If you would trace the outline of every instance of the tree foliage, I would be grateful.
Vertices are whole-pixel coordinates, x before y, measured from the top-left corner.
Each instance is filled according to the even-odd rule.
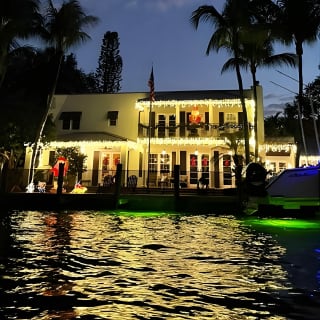
[[[311,119],[309,118],[315,117],[319,122],[320,116],[320,76],[318,76],[314,81],[310,83],[305,87],[304,96],[304,101],[302,107],[303,116],[306,118]]]
[[[33,141],[38,127],[38,124],[41,120],[41,111],[46,102],[48,87],[46,73],[48,62],[45,52],[35,50],[31,48],[24,47],[19,50],[19,54],[11,56],[8,63],[6,77],[0,92],[1,117],[0,118],[0,145],[2,149],[14,153],[14,158],[18,159],[23,152],[25,148],[24,144]],[[44,140],[52,140],[55,136],[55,132],[51,115],[48,119],[47,124],[43,132]]]
[[[297,125],[298,113],[298,101],[300,101],[301,119],[304,135],[305,137],[306,153],[308,153],[308,149],[315,149],[311,152],[319,152],[314,147],[318,142],[320,134],[320,103],[319,99],[320,93],[320,77],[317,77],[314,81],[308,84],[305,88],[303,94],[299,100],[299,95],[296,96],[293,102],[287,104],[284,110],[284,117],[287,121],[286,125],[288,129],[296,139],[296,141],[300,141],[301,137],[300,131]]]
[[[85,163],[87,156],[81,152],[79,147],[68,147],[66,148],[57,148],[55,155],[55,159],[54,163],[49,164],[52,166],[56,163],[59,157],[63,157],[67,159],[68,163],[68,174],[79,177],[84,171],[85,173],[87,169]]]
[[[271,67],[285,65],[293,67],[296,66],[297,59],[295,54],[289,53],[274,54],[273,39],[270,35],[270,27],[268,17],[261,16],[261,10],[255,10],[260,8],[260,5],[265,5],[259,1],[259,5],[252,10],[252,18],[250,23],[246,28],[246,32],[242,33],[240,40],[239,60],[238,62],[244,70],[249,70],[251,74],[252,80],[253,96],[256,107],[258,102],[257,95],[257,89],[256,87],[258,83],[256,74],[258,68],[267,67]],[[254,124],[255,136],[255,148],[254,157],[256,161],[258,158],[258,149],[259,145],[258,134],[258,117],[257,108],[255,108]],[[222,73],[230,69],[235,69],[236,65],[235,58],[231,58],[222,66]]]
[[[64,56],[62,62],[56,89],[56,94],[68,94],[91,93],[98,92],[94,75],[86,74],[80,69],[78,68],[76,59],[74,54],[72,52],[70,55]]]
[[[302,150],[307,151],[306,139],[304,129],[304,124],[302,106],[304,102],[303,91],[304,84],[303,79],[303,45],[316,42],[319,35],[320,21],[320,4],[319,0],[305,0],[301,1],[285,0],[276,0],[276,5],[275,16],[276,18],[274,22],[273,33],[280,41],[287,45],[294,44],[297,56],[298,56],[298,85],[299,87],[297,101],[297,108],[298,122],[300,129],[300,136],[297,142],[297,149],[296,166],[299,166],[299,157]]]
[[[25,148],[24,144],[35,141],[40,124],[44,123],[44,113],[46,120],[41,135],[42,142],[50,141],[55,138],[55,130],[53,122],[47,108],[50,103],[49,96],[56,92],[68,94],[73,93],[82,93],[97,92],[94,74],[86,74],[77,68],[77,63],[73,54],[65,56],[61,49],[67,50],[72,43],[76,45],[88,39],[88,35],[84,32],[83,28],[96,23],[97,19],[84,13],[77,1],[66,1],[59,10],[53,7],[53,3],[49,1],[49,6],[43,14],[39,13],[38,0],[12,0],[0,2],[0,85],[0,104],[1,108],[0,127],[0,152],[12,154],[14,159],[19,159],[23,153]],[[26,45],[20,46],[17,40],[32,38],[44,38],[47,45],[44,49],[40,49]],[[58,56],[61,55],[61,64],[56,91],[54,90],[55,82],[57,76]]]
[[[297,95],[292,103],[287,103],[282,114],[279,112],[276,114],[265,118],[265,134],[267,137],[278,136],[294,136],[296,141],[302,138],[300,136],[299,126],[297,126],[298,114],[298,95]],[[306,140],[314,139],[315,134],[314,121],[316,121],[316,126],[319,132],[320,108],[320,77],[317,77],[314,81],[308,84],[305,88],[302,97],[302,103],[301,107],[303,128],[305,132]]]
[[[243,135],[245,147],[245,161],[247,165],[250,161],[249,130],[247,112],[245,104],[243,82],[240,67],[240,59],[241,34],[246,31],[250,22],[251,14],[249,9],[248,11],[248,1],[227,0],[221,13],[213,6],[201,6],[192,13],[191,20],[194,27],[198,28],[200,21],[209,22],[214,26],[214,30],[207,47],[206,53],[209,54],[212,50],[217,52],[223,49],[225,50],[234,58],[236,74],[239,88],[239,92],[243,116]]]
[[[44,128],[48,118],[56,89],[59,76],[64,55],[68,49],[90,39],[90,36],[83,30],[88,27],[94,25],[98,22],[98,18],[90,15],[86,14],[80,5],[79,1],[75,0],[70,0],[67,2],[63,2],[62,6],[58,9],[54,7],[53,2],[49,0],[49,4],[47,9],[41,34],[42,38],[50,47],[52,51],[52,59],[50,65],[52,67],[48,75],[51,81],[51,85],[49,88],[48,97],[37,132],[35,137],[31,162],[31,166],[30,183],[33,179],[33,172],[35,165],[35,161],[38,151],[38,147],[42,139]]]
[[[99,92],[104,93],[115,93],[121,90],[121,86],[120,83],[122,79],[121,75],[123,63],[120,54],[119,46],[120,46],[119,40],[117,32],[113,32],[107,31],[104,35],[102,43],[101,50],[98,63],[98,67],[96,71],[96,76],[97,84]]]
[[[42,17],[39,12],[39,0],[14,0],[6,1],[4,0],[0,2],[0,80],[0,88],[2,84],[7,70],[10,56],[14,54],[15,50],[19,48],[18,39],[26,39],[37,33],[42,22]]]
[[[288,124],[288,118],[287,118],[282,115],[281,117],[281,112],[277,112],[276,114],[266,117],[264,122],[265,130],[265,136],[268,137],[277,137],[288,136],[292,136],[292,132],[288,131],[287,122]]]
[[[233,67],[236,72],[239,86],[240,98],[242,95],[243,87],[240,71],[240,67],[250,68],[253,78],[253,88],[256,84],[255,75],[256,67],[267,64],[276,66],[279,62],[292,66],[298,65],[299,79],[299,94],[296,100],[296,114],[301,136],[297,138],[298,150],[296,160],[296,166],[299,162],[299,156],[302,144],[305,148],[304,124],[308,110],[308,106],[303,95],[303,78],[302,67],[303,45],[315,42],[319,36],[320,22],[320,0],[295,1],[291,0],[253,0],[247,1],[227,0],[220,15],[214,6],[202,6],[193,12],[191,20],[196,29],[200,21],[212,23],[214,31],[209,41],[206,53],[223,49],[229,53],[230,58],[223,67],[222,72]],[[296,62],[293,54],[273,56],[273,45],[277,42],[281,42],[286,45],[295,44]],[[249,136],[244,134],[245,143]],[[257,158],[258,150],[256,146],[255,157]],[[279,120],[277,116],[270,120]],[[248,146],[246,146],[246,159],[248,151]],[[290,125],[294,117],[290,117]]]

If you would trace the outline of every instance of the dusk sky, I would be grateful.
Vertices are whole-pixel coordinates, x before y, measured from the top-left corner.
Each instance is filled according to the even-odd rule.
[[[121,92],[133,92],[148,91],[147,83],[153,64],[155,83],[155,91],[238,89],[235,72],[231,71],[221,75],[221,68],[228,59],[228,55],[223,50],[217,53],[212,52],[208,57],[205,53],[213,29],[209,23],[201,23],[197,31],[190,23],[190,18],[193,11],[202,5],[213,5],[220,10],[223,6],[225,0],[78,0],[86,13],[99,17],[100,21],[98,25],[87,30],[91,40],[72,50],[75,54],[78,62],[78,67],[87,73],[96,70],[103,37],[108,30],[118,32],[120,44],[120,54],[123,60]],[[257,73],[257,79],[263,87],[264,96],[265,116],[278,110],[283,110],[284,103],[292,101],[294,94],[288,91],[297,92],[299,84],[285,75],[298,79],[298,69],[283,67],[273,69],[259,69]],[[320,47],[317,43],[311,46],[306,46],[303,57],[304,67],[304,83],[308,83],[314,80],[320,73],[318,66],[320,62]],[[243,71],[244,88],[249,88],[252,82],[250,74]],[[275,52],[294,52],[294,48],[279,48]],[[59,6],[60,0],[53,0],[54,5]]]

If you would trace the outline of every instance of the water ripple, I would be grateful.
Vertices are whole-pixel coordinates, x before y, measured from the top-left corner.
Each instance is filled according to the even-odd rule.
[[[6,319],[148,319],[271,319],[317,319],[320,302],[319,291],[294,286],[290,272],[290,262],[289,247],[282,245],[279,236],[251,228],[232,216],[167,216],[146,218],[100,212],[48,212],[26,211],[12,213],[9,222],[1,223],[3,245],[0,254],[1,293],[0,316]]]

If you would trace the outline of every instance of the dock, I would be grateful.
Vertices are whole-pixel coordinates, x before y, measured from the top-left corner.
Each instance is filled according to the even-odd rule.
[[[204,191],[198,192],[194,190],[186,192],[181,192],[178,196],[173,193],[159,190],[155,191],[139,190],[132,192],[120,193],[118,196],[113,193],[90,193],[76,194],[66,193],[58,194],[33,192],[35,193],[27,193],[21,192],[0,194],[1,207],[10,210],[114,210],[118,209],[137,210],[172,211],[191,213],[204,214],[238,214],[241,210],[241,206],[237,195],[232,192],[225,194],[221,192]]]

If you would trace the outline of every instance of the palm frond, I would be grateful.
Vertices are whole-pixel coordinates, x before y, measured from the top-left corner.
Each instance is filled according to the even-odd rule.
[[[201,6],[192,13],[190,20],[191,24],[197,29],[199,25],[200,22],[210,23],[214,26],[215,25],[219,25],[224,23],[224,20],[221,14],[217,11],[215,7],[211,6],[203,5],[205,6]]]

